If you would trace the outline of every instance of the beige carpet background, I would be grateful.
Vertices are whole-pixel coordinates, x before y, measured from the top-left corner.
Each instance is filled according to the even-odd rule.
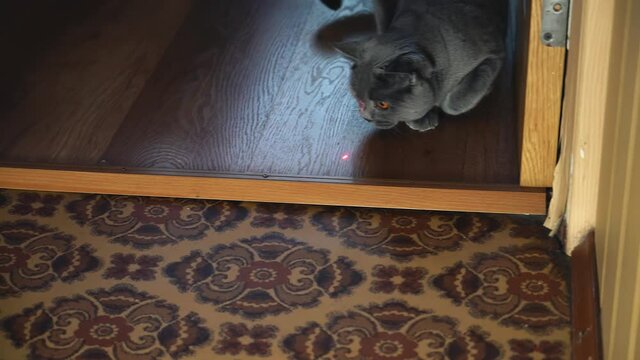
[[[570,359],[568,276],[567,260],[536,218],[467,214],[224,202],[216,201],[0,191],[0,317],[2,324],[0,359],[247,359],[264,357],[276,359]]]

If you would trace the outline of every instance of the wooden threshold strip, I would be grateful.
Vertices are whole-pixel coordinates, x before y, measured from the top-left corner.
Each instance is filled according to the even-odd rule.
[[[410,209],[522,214],[544,214],[546,209],[546,195],[543,189],[485,189],[402,186],[279,180],[168,175],[58,170],[0,167],[0,188],[63,192],[111,194],[189,198],[200,198],[262,202],[273,202],[305,204]]]

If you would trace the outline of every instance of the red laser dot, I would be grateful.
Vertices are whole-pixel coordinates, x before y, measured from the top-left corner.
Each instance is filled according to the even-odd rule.
[[[349,154],[345,154],[343,155],[342,155],[341,159],[345,161],[349,159],[350,158]]]

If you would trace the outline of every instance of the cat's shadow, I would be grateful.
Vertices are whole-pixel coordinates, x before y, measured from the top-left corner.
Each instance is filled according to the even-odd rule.
[[[344,41],[353,39],[366,37],[375,34],[376,28],[374,16],[372,13],[367,13],[363,12],[348,16],[344,16],[336,20],[324,25],[316,31],[313,41],[314,48],[321,53],[326,54],[336,54],[334,44]]]
[[[352,173],[357,177],[363,179],[393,180],[397,179],[418,178],[422,175],[424,168],[428,166],[431,146],[425,144],[431,143],[434,138],[439,136],[437,131],[420,132],[410,129],[403,123],[394,128],[386,130],[373,130],[363,137],[354,151],[352,166]]]

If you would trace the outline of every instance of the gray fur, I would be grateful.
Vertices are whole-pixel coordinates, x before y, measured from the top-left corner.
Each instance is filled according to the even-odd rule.
[[[490,92],[503,64],[506,3],[500,0],[375,0],[373,6],[379,33],[369,38],[336,44],[336,49],[353,61],[350,84],[353,94],[362,104],[361,115],[379,128],[390,128],[405,121],[413,130],[425,131],[437,127],[439,111],[452,115],[458,115],[471,110]],[[391,106],[387,111],[376,108],[375,103],[386,100]]]

